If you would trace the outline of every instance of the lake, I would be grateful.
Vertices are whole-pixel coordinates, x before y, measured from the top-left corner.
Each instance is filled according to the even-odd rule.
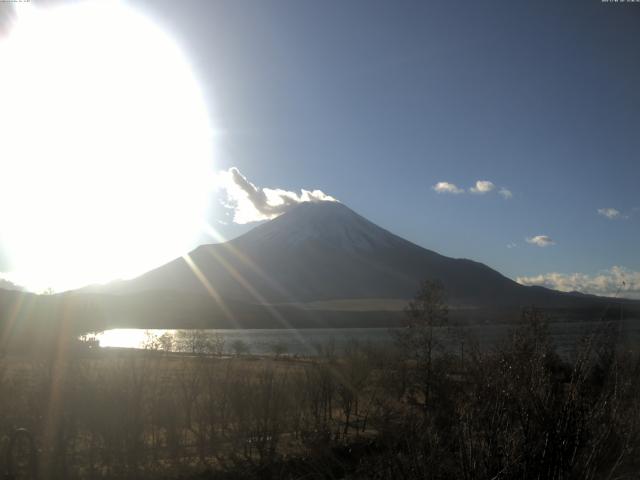
[[[277,352],[292,355],[310,356],[317,355],[319,349],[331,348],[338,354],[344,351],[354,340],[364,344],[385,345],[393,341],[392,329],[384,328],[316,328],[312,329],[255,329],[171,330],[117,329],[107,330],[94,335],[102,347],[135,348],[160,348],[162,335],[174,351],[190,352],[196,343],[206,341],[217,344],[219,349],[226,354],[233,354],[239,343],[249,353],[257,355],[268,355]],[[459,346],[461,333],[465,333],[470,338],[476,340],[481,347],[490,348],[513,331],[514,325],[474,325],[461,329],[454,327],[437,329],[444,342]],[[549,324],[549,330],[559,353],[571,355],[581,338],[601,326],[600,322],[556,322]],[[625,348],[636,348],[640,343],[640,321],[628,320],[621,324],[621,342]]]

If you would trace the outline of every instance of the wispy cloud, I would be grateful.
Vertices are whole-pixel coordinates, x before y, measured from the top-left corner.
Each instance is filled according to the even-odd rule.
[[[469,193],[480,194],[484,194],[490,192],[496,188],[493,182],[486,180],[477,180],[474,186],[469,189]]]
[[[504,199],[511,199],[513,196],[512,192],[508,189],[502,186],[498,192],[499,195],[503,196]]]
[[[517,247],[517,243],[513,242],[511,242],[506,245],[506,246],[508,249],[512,249]]]
[[[614,208],[601,208],[597,210],[598,214],[607,218],[611,220],[626,218],[626,216],[622,215],[620,211]]]
[[[437,193],[441,193],[460,194],[464,193],[464,189],[459,188],[454,184],[446,181],[442,181],[437,183],[432,187]]]
[[[233,167],[218,174],[218,185],[225,190],[227,195],[227,201],[226,206],[234,210],[233,222],[242,224],[275,218],[285,212],[291,207],[300,203],[307,202],[338,201],[320,190],[311,191],[302,189],[300,194],[282,189],[259,188],[251,182],[236,168]]]
[[[605,296],[613,296],[619,292],[620,297],[640,299],[640,272],[630,270],[620,266],[614,266],[611,268],[592,275],[581,273],[574,273],[566,274],[553,272],[534,276],[517,277],[517,282],[524,285],[537,285],[565,292],[574,291]]]
[[[547,247],[555,244],[555,241],[550,237],[546,235],[537,235],[532,237],[526,238],[526,241],[531,244],[535,245],[539,247]]]

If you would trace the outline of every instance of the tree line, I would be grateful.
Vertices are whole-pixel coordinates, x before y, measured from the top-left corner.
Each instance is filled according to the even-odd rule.
[[[640,468],[636,459],[640,442],[640,360],[637,354],[619,349],[616,324],[601,324],[583,339],[571,360],[557,355],[545,316],[534,309],[525,310],[510,335],[488,350],[452,327],[456,348],[435,332],[449,324],[444,292],[438,282],[425,282],[407,309],[406,323],[389,347],[351,341],[341,352],[328,344],[316,357],[293,360],[285,355],[267,359],[240,355],[229,357],[201,353],[200,337],[193,332],[193,355],[175,355],[162,351],[165,339],[141,352],[58,353],[53,358],[3,357],[0,362],[0,431],[7,435],[2,447],[6,454],[10,435],[18,427],[29,430],[37,447],[38,476],[42,479],[250,478],[507,479],[571,479],[632,478]],[[16,478],[30,478],[28,444],[11,446]]]

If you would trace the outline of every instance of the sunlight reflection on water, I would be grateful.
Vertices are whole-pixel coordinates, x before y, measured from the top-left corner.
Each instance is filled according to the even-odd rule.
[[[392,329],[384,328],[316,328],[311,329],[253,329],[249,330],[215,329],[210,330],[114,329],[104,331],[94,335],[102,347],[135,348],[145,348],[164,349],[160,340],[163,336],[170,339],[168,343],[170,351],[186,352],[193,351],[193,344],[197,341],[210,346],[216,342],[222,351],[217,353],[232,354],[240,342],[248,349],[244,352],[259,355],[273,354],[277,352],[292,355],[316,355],[319,349],[329,348],[339,354],[354,341],[364,344],[382,346],[393,341]],[[549,330],[559,353],[564,354],[571,354],[582,337],[593,330],[598,324],[594,322],[557,322],[549,325]],[[468,337],[484,348],[490,348],[510,333],[515,325],[474,325],[464,329]],[[640,323],[633,321],[624,321],[622,329],[621,340],[624,346],[637,346],[640,342]],[[454,328],[439,329],[445,343],[459,345],[460,340],[459,330]]]

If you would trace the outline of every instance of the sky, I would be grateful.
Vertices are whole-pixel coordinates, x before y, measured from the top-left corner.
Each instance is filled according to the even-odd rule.
[[[221,131],[218,163],[221,169],[236,167],[256,185],[289,190],[320,189],[376,223],[420,245],[449,256],[471,258],[486,263],[511,278],[537,276],[554,273],[596,276],[616,266],[627,270],[631,279],[640,268],[640,134],[640,4],[604,3],[595,0],[526,2],[364,1],[157,2],[135,2],[171,30],[191,56]],[[252,225],[235,226],[221,206],[211,216],[230,225],[216,225],[224,236],[233,237]],[[468,192],[479,180],[493,182],[494,190],[485,194]],[[440,182],[450,182],[466,193],[439,193],[433,188]],[[503,187],[512,193],[510,199],[496,193]],[[550,242],[528,243],[547,236]]]
[[[234,167],[251,184],[304,196],[302,189],[335,198],[375,223],[415,243],[448,256],[475,259],[521,282],[609,294],[624,280],[631,296],[640,295],[640,158],[640,3],[603,2],[599,0],[535,1],[327,1],[305,0],[216,1],[132,0],[127,3],[145,14],[175,39],[188,58],[199,81],[215,131],[215,168],[228,176]],[[213,193],[209,221],[223,238],[232,238],[255,226],[255,222],[236,223],[223,188]]]

